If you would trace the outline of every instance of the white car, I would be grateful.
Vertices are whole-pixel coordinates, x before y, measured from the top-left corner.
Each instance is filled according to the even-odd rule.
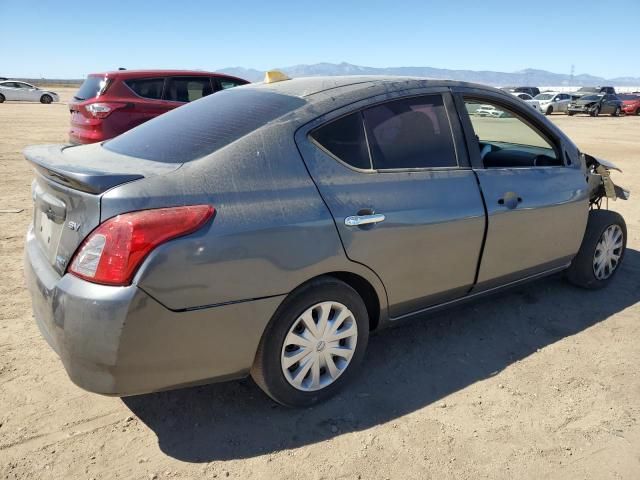
[[[44,104],[48,104],[59,101],[59,96],[54,92],[46,90],[43,90],[33,85],[24,82],[11,80],[0,81],[0,103],[7,101],[28,101],[39,102]]]
[[[486,117],[500,118],[506,115],[504,111],[498,109],[492,105],[480,105],[473,113],[476,115]]]
[[[509,92],[513,95],[527,103],[530,106],[536,110],[540,112],[542,112],[539,101],[535,99],[530,95],[526,93],[522,92]]]
[[[535,98],[540,104],[541,111],[547,115],[556,112],[562,112],[566,113],[568,111],[568,107],[571,100],[571,95],[565,93],[555,92],[544,92],[537,95]]]

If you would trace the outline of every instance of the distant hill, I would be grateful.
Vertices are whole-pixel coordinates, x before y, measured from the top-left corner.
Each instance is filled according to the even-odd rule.
[[[601,77],[583,74],[573,76],[549,72],[544,70],[530,69],[509,73],[505,72],[443,69],[428,67],[400,67],[378,68],[353,65],[344,62],[339,64],[321,63],[310,65],[296,65],[277,69],[293,77],[310,76],[367,75],[392,75],[425,77],[435,79],[447,79],[472,82],[496,86],[560,86],[564,85],[573,86],[595,86],[604,85],[627,86],[640,86],[640,77],[624,77],[608,79]],[[264,71],[241,67],[228,67],[217,71],[244,78],[250,81],[261,81],[264,76]]]

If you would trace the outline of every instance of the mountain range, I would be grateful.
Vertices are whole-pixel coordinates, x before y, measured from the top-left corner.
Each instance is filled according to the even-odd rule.
[[[396,67],[380,68],[355,65],[343,62],[338,64],[330,63],[321,63],[309,65],[296,65],[277,69],[292,77],[311,76],[362,75],[392,75],[425,77],[435,79],[446,79],[472,82],[496,86],[599,86],[603,85],[624,86],[640,86],[640,77],[631,77],[605,78],[586,74],[572,75],[555,73],[543,70],[533,69],[527,69],[515,72],[460,70],[442,69],[430,67]],[[264,78],[264,71],[241,67],[227,67],[218,71],[243,78],[253,82],[260,81]]]

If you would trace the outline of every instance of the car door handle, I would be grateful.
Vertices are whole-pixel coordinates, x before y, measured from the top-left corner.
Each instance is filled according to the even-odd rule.
[[[381,214],[371,214],[367,215],[358,215],[346,217],[344,222],[346,226],[360,226],[379,223],[385,220],[385,215]]]
[[[507,192],[503,198],[498,199],[498,204],[505,206],[510,209],[516,208],[519,203],[522,203],[522,198],[513,192]]]

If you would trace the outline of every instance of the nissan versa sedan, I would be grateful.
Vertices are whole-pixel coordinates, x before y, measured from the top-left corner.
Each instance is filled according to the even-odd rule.
[[[45,104],[49,104],[60,101],[57,93],[48,90],[44,90],[25,82],[19,81],[9,80],[7,81],[0,81],[0,103],[7,101],[24,101],[39,102]]]
[[[122,396],[250,375],[274,400],[289,406],[307,406],[327,398],[351,380],[365,359],[369,333],[405,319],[561,271],[573,284],[592,290],[611,283],[623,262],[627,238],[625,222],[619,214],[602,208],[604,198],[627,198],[630,194],[611,180],[614,165],[583,153],[555,126],[511,94],[475,84],[394,77],[337,77],[288,79],[282,75],[270,75],[267,82],[232,88],[185,105],[104,143],[81,146],[48,145],[28,148],[24,154],[36,169],[32,190],[35,216],[26,236],[25,269],[36,321],[44,337],[58,353],[71,379],[82,388],[103,394]],[[481,104],[506,113],[499,117],[476,114]]]

